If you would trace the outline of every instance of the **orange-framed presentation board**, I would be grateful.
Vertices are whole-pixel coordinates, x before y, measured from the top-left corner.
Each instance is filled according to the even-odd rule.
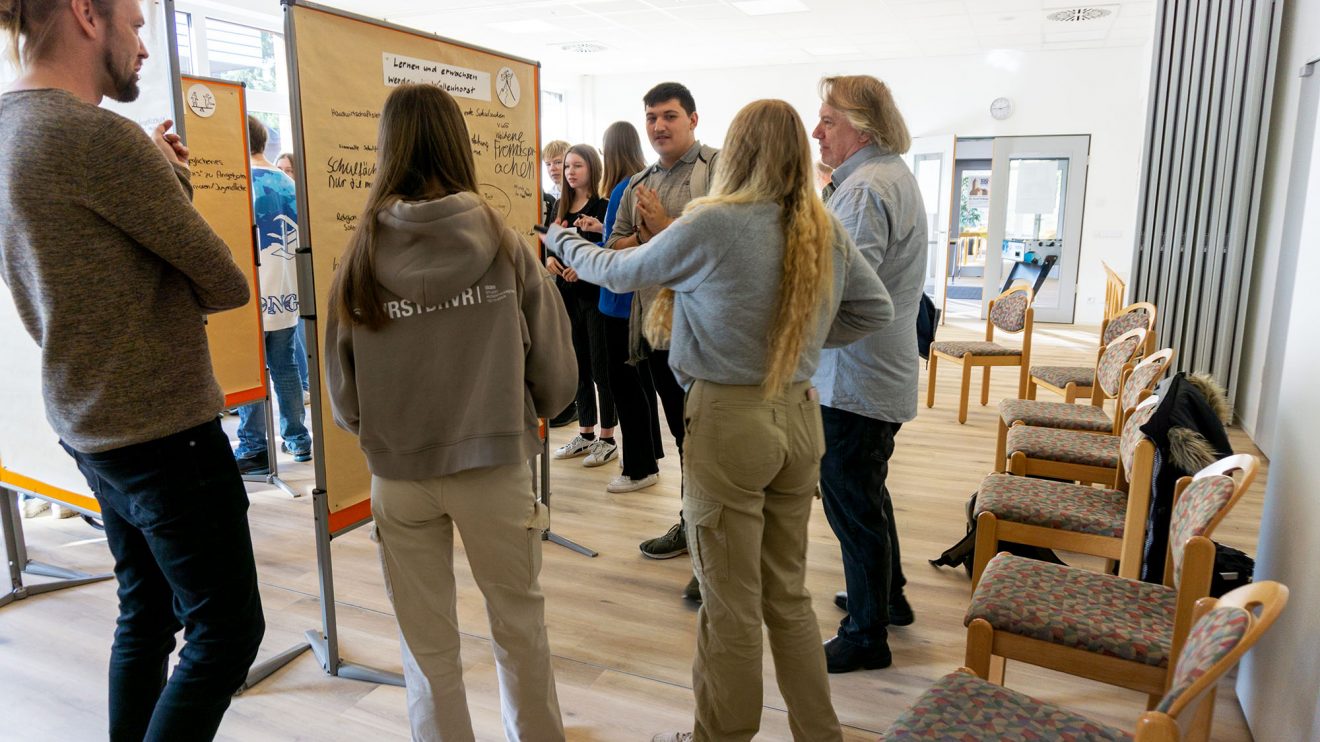
[[[240,83],[183,75],[181,79],[184,102],[183,119],[190,159],[194,206],[227,245],[252,289],[253,300],[243,308],[207,316],[207,332],[214,373],[224,393],[227,407],[263,400],[266,395],[264,377],[264,342],[258,285],[247,127],[245,89]]]
[[[536,244],[532,227],[541,217],[539,178],[539,66],[533,62],[300,1],[287,0],[286,42],[292,43],[295,120],[299,129],[300,199],[300,233],[304,247],[310,248],[318,348],[325,348],[324,321],[332,278],[362,212],[376,168],[378,128],[384,101],[394,87],[405,82],[437,84],[455,96],[464,112],[482,194],[516,231],[527,235],[529,250]],[[317,451],[317,487],[327,497],[330,533],[338,533],[370,518],[369,473],[356,437],[334,426],[324,382],[319,384],[321,398],[312,411]]]

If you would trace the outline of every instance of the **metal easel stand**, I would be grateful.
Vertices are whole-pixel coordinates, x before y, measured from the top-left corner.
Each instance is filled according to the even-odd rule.
[[[32,596],[110,579],[114,574],[93,575],[33,561],[28,558],[22,528],[22,521],[18,506],[18,493],[9,489],[2,489],[3,500],[0,504],[0,529],[3,533],[10,580],[9,592],[0,595],[0,607]],[[23,584],[23,573],[57,578],[57,581],[28,586]]]
[[[403,687],[405,683],[402,675],[344,661],[339,653],[331,554],[331,542],[334,537],[342,535],[367,522],[360,523],[336,534],[330,532],[328,495],[324,490],[317,488],[313,492],[316,533],[316,548],[322,612],[322,630],[306,630],[305,636],[314,654],[324,670],[332,676],[361,681]]]
[[[597,557],[600,553],[557,534],[553,531],[548,519],[552,511],[550,507],[550,478],[549,473],[550,447],[548,434],[549,426],[546,420],[546,433],[542,438],[542,449],[540,457],[539,477],[535,477],[534,485],[540,496],[540,501],[547,510],[547,528],[542,533],[542,540],[550,542],[569,549],[585,556],[592,557]]]

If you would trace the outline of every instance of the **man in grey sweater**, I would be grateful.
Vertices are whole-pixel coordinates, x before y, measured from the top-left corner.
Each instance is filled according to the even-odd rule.
[[[0,99],[0,275],[12,292],[23,326],[41,349],[42,385],[48,420],[97,496],[119,584],[120,616],[110,660],[109,734],[112,739],[210,739],[256,654],[264,628],[246,512],[248,501],[226,437],[216,418],[224,399],[211,368],[203,315],[248,305],[251,290],[225,245],[192,207],[187,150],[164,122],[150,139],[135,123],[97,106],[104,96],[127,102],[137,97],[137,74],[148,54],[137,35],[144,18],[136,0],[75,0],[59,3],[20,3],[0,19],[0,31],[22,44],[24,73]],[[187,638],[173,674],[166,680],[167,665],[180,627]]]
[[[835,168],[825,199],[888,290],[894,306],[894,322],[885,328],[843,348],[823,351],[814,381],[820,391],[827,450],[821,465],[822,500],[827,518],[840,541],[847,590],[845,616],[835,637],[825,644],[829,672],[886,667],[892,662],[887,640],[887,626],[912,624],[913,614],[903,594],[904,582],[892,502],[886,481],[894,440],[903,423],[916,416],[918,363],[916,317],[924,287],[927,249],[926,214],[918,184],[901,157],[910,145],[909,133],[886,85],[871,76],[848,76],[822,80],[821,120],[812,135],[820,142],[821,161]]]

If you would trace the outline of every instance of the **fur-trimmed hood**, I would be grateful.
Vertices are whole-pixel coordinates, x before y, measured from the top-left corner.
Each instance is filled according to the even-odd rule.
[[[1168,430],[1170,460],[1173,464],[1184,471],[1195,472],[1219,460],[1219,454],[1213,445],[1200,433],[1190,428],[1175,426]],[[1208,406],[1226,427],[1231,421],[1231,408],[1225,390],[1207,373],[1186,374],[1185,380],[1200,393]]]

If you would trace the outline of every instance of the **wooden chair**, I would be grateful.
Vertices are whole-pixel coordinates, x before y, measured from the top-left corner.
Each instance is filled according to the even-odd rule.
[[[1019,366],[1019,398],[1025,394],[1029,364],[1033,323],[1032,293],[1029,287],[1019,285],[1009,289],[990,302],[986,326],[985,341],[939,341],[932,343],[930,350],[927,407],[934,406],[938,363],[941,358],[962,365],[962,382],[958,421],[966,423],[972,369],[975,365],[983,367],[981,394],[981,405],[988,405],[989,395],[990,370],[992,366]],[[994,342],[995,329],[1009,333],[1022,333],[1022,344],[1020,349],[1004,346]]]
[[[1289,589],[1280,583],[1265,581],[1240,587],[1220,599],[1204,598],[1195,604],[1193,614],[1195,622],[1177,658],[1170,686],[1157,707],[1140,715],[1133,733],[1103,725],[1065,709],[983,680],[965,667],[940,679],[882,734],[881,740],[1039,740],[1119,740],[1132,738],[1137,742],[1209,742],[1216,685],[1275,622],[1288,602]]]
[[[1103,557],[1119,563],[1119,577],[1138,579],[1149,508],[1155,445],[1139,431],[1157,408],[1160,398],[1152,396],[1144,399],[1126,420],[1120,441],[1120,472],[1113,489],[1101,489],[1059,481],[990,473],[981,483],[975,505],[977,526],[972,578],[974,590],[992,556],[997,552],[1001,540]]]
[[[1026,399],[1036,400],[1037,388],[1043,387],[1064,397],[1067,403],[1092,395],[1094,383],[1094,368],[1083,366],[1035,366],[1030,369]],[[1124,307],[1112,317],[1106,317],[1102,324],[1098,354],[1102,354],[1107,346],[1120,336],[1133,329],[1142,328],[1147,329],[1147,346],[1143,354],[1153,353],[1155,341],[1156,308],[1153,304],[1142,302]]]
[[[1004,446],[1009,471],[1015,475],[1045,477],[1089,483],[1107,483],[1116,481],[1119,459],[1119,438],[1108,431],[1103,433],[1015,424],[1007,429]],[[1149,356],[1125,375],[1117,404],[1123,411],[1131,410],[1144,398],[1168,369],[1174,354],[1173,349],[1164,349]]]
[[[1126,299],[1127,291],[1126,281],[1106,263],[1102,260],[1102,266],[1106,274],[1106,286],[1103,318],[1107,320],[1116,316],[1120,313]]]
[[[1193,621],[1195,603],[1209,593],[1215,552],[1210,536],[1254,479],[1258,461],[1251,455],[1234,455],[1226,458],[1177,483],[1170,535],[1170,561],[1163,586],[1000,553],[989,561],[974,592],[965,622],[969,629],[965,664],[981,677],[1002,684],[1005,660],[1013,659],[1145,693],[1154,709],[1172,682],[1171,659],[1180,653]]]
[[[1092,375],[1102,381],[1092,387],[1092,405],[1038,401],[1033,399],[1002,400],[999,405],[1000,417],[996,442],[996,471],[1004,471],[1003,466],[1008,429],[1018,423],[1039,427],[1109,433],[1116,435],[1121,431],[1123,406],[1118,403],[1112,419],[1102,408],[1106,399],[1119,397],[1124,378],[1137,358],[1144,354],[1148,332],[1142,328],[1136,328],[1120,335],[1110,342],[1098,359]]]

